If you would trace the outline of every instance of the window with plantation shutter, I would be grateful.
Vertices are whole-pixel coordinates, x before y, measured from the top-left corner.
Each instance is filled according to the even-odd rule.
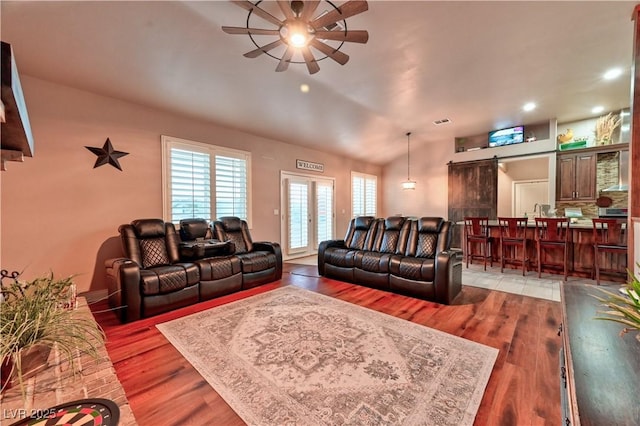
[[[216,217],[230,216],[234,216],[242,218],[246,220],[247,216],[247,181],[247,160],[244,158],[233,157],[226,155],[215,155],[216,208]]]
[[[377,177],[374,175],[352,172],[352,217],[363,216],[376,216],[377,208]]]
[[[208,153],[171,148],[170,153],[171,181],[170,201],[172,216],[172,221],[177,222],[186,218],[202,218],[211,219],[211,175],[210,158]]]
[[[162,136],[163,168],[163,199],[165,220],[177,223],[184,218],[202,218],[212,221],[223,216],[236,216],[246,220],[250,225],[250,153],[222,147],[165,136]]]

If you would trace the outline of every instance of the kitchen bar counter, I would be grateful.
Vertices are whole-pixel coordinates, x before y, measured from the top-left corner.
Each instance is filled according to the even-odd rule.
[[[591,219],[578,219],[578,223],[570,223],[569,275],[592,279],[592,274],[594,262],[593,241],[593,224]],[[621,282],[626,282],[626,258],[622,256],[615,256],[606,260],[606,264],[601,265],[605,268],[618,270],[622,274],[608,274],[602,275],[602,280]],[[527,238],[529,239],[527,252],[530,260],[529,271],[537,271],[537,257],[535,239],[535,220],[529,220],[527,224]],[[494,239],[492,246],[492,257],[494,262],[500,262],[500,248],[499,244],[500,234],[497,220],[489,220],[490,234]],[[562,250],[547,251],[546,260],[552,263],[562,263]],[[464,221],[455,223],[461,228],[460,234],[462,239],[460,247],[465,251],[464,236]],[[543,272],[562,273],[556,269],[547,269],[543,268]]]

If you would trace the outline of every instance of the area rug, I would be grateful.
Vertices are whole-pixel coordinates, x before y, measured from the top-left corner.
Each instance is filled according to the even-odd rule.
[[[156,326],[248,425],[472,425],[498,353],[496,349],[349,303],[292,286],[287,286],[161,324]]]

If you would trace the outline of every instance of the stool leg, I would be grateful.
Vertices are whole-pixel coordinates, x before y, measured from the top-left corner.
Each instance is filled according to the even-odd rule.
[[[468,239],[467,238],[466,245],[466,268],[470,267],[469,266],[469,260],[470,254],[469,250],[470,244]]]
[[[490,262],[490,266],[493,267],[492,247],[493,243],[492,240],[488,240],[488,246],[489,250],[488,253]]]
[[[567,281],[568,273],[568,245],[565,244],[564,249],[564,255],[563,259],[564,267],[564,279],[565,283]]]
[[[483,255],[484,271],[486,271],[487,260],[488,242],[486,239],[482,245],[483,247]]]
[[[594,262],[595,270],[595,276],[597,285],[600,285],[600,273],[599,262],[598,260],[600,256],[597,250],[595,250]]]
[[[541,278],[541,266],[542,262],[541,255],[541,249],[540,244],[538,241],[537,248],[537,258],[538,274],[538,278]]]

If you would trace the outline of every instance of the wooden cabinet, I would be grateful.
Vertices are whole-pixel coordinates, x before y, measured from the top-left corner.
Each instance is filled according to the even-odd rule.
[[[562,350],[560,356],[560,378],[562,413],[562,419],[559,424],[570,426],[587,425],[640,425],[640,411],[638,407],[638,397],[640,390],[640,341],[636,340],[634,330],[623,336],[619,336],[623,325],[608,321],[595,320],[596,312],[602,308],[592,295],[604,295],[594,286],[576,283],[561,283],[562,317],[561,333],[562,338]],[[610,291],[618,291],[614,286]]]
[[[557,159],[557,184],[556,197],[558,201],[592,201],[596,199],[596,166],[597,152],[582,152],[580,153],[568,153],[558,154]]]

